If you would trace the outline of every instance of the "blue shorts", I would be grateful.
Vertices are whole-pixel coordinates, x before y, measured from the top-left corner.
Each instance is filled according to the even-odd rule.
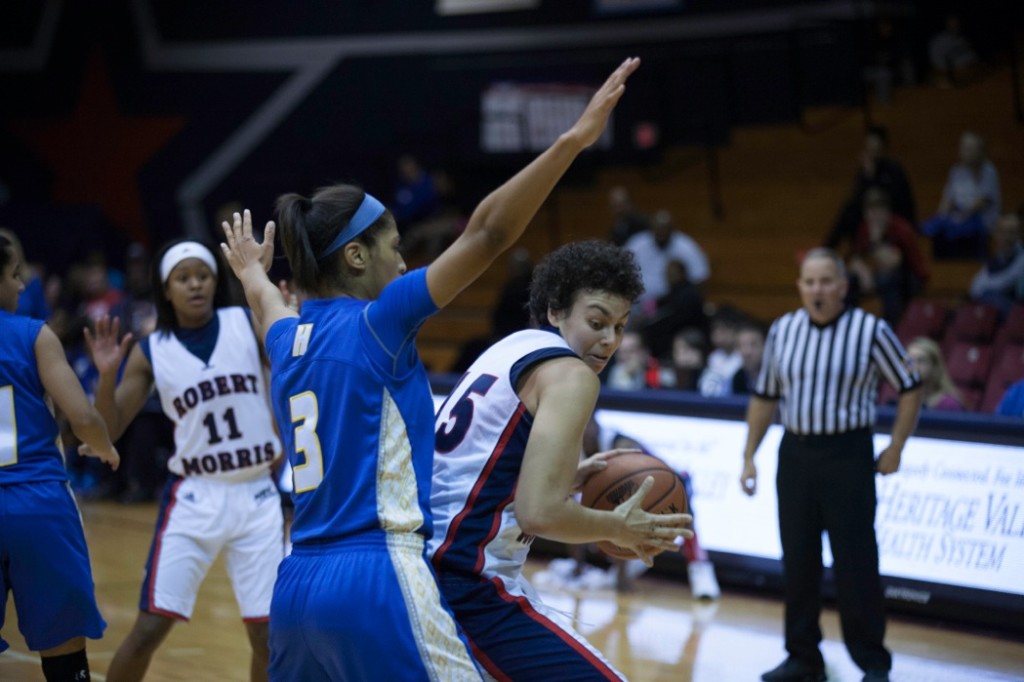
[[[68,484],[60,480],[0,486],[0,630],[3,626],[8,590],[14,595],[19,627],[29,649],[35,651],[50,649],[78,637],[101,638],[106,625],[97,608],[90,563],[79,512]],[[8,644],[0,637],[0,651],[7,650]]]
[[[540,601],[524,579],[507,585],[500,579],[443,571],[439,576],[442,592],[470,643],[472,653],[486,672],[496,680],[525,681],[551,680],[585,682],[602,681],[620,681],[625,679],[598,651],[568,625],[562,623],[563,617]]]
[[[419,535],[377,533],[323,545],[297,544],[281,564],[270,608],[270,679],[276,682],[289,681],[299,682],[361,680],[451,680],[456,681],[481,680],[481,675],[451,614],[442,601],[433,571],[424,556],[424,541]]]

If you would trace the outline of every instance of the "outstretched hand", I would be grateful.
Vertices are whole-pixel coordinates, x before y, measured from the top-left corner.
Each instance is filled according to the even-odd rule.
[[[225,221],[221,224],[227,241],[220,244],[224,256],[235,275],[241,279],[242,273],[253,264],[258,263],[264,273],[269,271],[273,261],[275,226],[274,221],[269,221],[265,227],[263,243],[257,242],[253,236],[250,210],[245,209],[242,214],[234,213],[232,224]]]
[[[626,79],[640,66],[640,58],[632,57],[626,59],[608,78],[592,97],[585,110],[569,132],[577,137],[584,147],[590,146],[599,139],[607,124],[608,118],[624,92]]]
[[[620,515],[624,521],[625,532],[621,538],[613,539],[616,544],[631,551],[648,566],[652,566],[654,557],[664,551],[678,549],[676,538],[693,538],[693,531],[688,528],[692,523],[692,516],[688,514],[651,514],[643,509],[642,502],[654,484],[654,477],[648,476],[635,494],[615,508],[615,513]]]
[[[85,340],[93,362],[100,374],[106,374],[117,371],[122,363],[133,338],[133,334],[127,333],[118,343],[118,337],[120,329],[120,319],[116,317],[111,321],[110,316],[103,316],[95,321],[95,335],[87,326],[83,329]]]
[[[119,454],[115,447],[111,445],[110,449],[102,452],[96,451],[88,445],[83,443],[78,448],[78,453],[83,456],[93,457],[97,458],[111,466],[111,469],[115,471],[118,469],[120,460]]]

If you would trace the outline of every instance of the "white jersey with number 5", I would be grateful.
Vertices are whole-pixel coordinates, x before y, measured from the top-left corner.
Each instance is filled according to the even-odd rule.
[[[438,412],[436,420],[434,474],[431,507],[434,519],[434,533],[427,550],[438,569],[466,572],[515,580],[519,575],[533,538],[522,533],[515,516],[514,495],[532,423],[532,416],[517,396],[516,385],[524,372],[539,362],[558,357],[577,356],[555,330],[522,330],[507,337],[484,352],[460,380]]]
[[[212,354],[207,363],[190,352],[173,333],[154,332],[148,339],[155,383],[163,410],[175,425],[175,453],[167,464],[170,472],[187,477],[196,476],[230,482],[250,481],[264,476],[281,449],[269,412],[267,389],[258,346],[247,312],[243,308],[231,307],[217,310],[219,329]]]

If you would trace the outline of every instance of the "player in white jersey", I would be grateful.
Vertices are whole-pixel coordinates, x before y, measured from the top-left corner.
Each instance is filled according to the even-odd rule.
[[[531,316],[542,328],[514,333],[486,350],[462,377],[436,416],[434,475],[431,503],[435,533],[427,546],[443,592],[482,667],[497,680],[617,680],[622,678],[600,654],[538,598],[520,572],[535,535],[572,544],[610,540],[650,563],[655,553],[674,548],[677,536],[691,536],[689,514],[652,515],[639,506],[654,480],[649,477],[636,493],[612,512],[583,508],[571,495],[612,453],[601,453],[579,464],[583,432],[593,412],[599,389],[598,375],[620,344],[633,300],[643,291],[638,270],[630,254],[609,243],[593,241],[566,245],[549,255],[534,272],[530,302]]]
[[[264,364],[247,310],[227,306],[226,283],[213,251],[196,241],[173,242],[158,254],[153,268],[158,311],[157,330],[131,349],[119,384],[116,378],[132,338],[129,333],[118,343],[118,321],[99,320],[95,337],[86,334],[100,376],[95,401],[115,439],[138,413],[154,386],[164,411],[175,425],[175,451],[168,463],[169,471],[141,592],[140,609],[135,625],[116,653],[106,677],[112,682],[142,679],[154,653],[176,622],[190,619],[198,590],[211,564],[222,551],[253,651],[250,672],[252,680],[266,680],[269,608],[276,571],[284,551],[283,526],[280,499],[269,469],[281,451],[269,406]]]

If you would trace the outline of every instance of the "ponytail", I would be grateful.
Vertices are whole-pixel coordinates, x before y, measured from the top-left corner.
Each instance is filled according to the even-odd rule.
[[[312,200],[295,193],[281,195],[277,200],[276,205],[281,233],[282,243],[290,265],[295,281],[299,288],[305,291],[315,291],[320,275],[320,269],[309,234],[307,216],[313,209]]]
[[[310,199],[292,192],[277,198],[276,206],[282,241],[297,286],[303,291],[318,292],[327,288],[344,288],[348,273],[341,250],[331,248],[334,241],[350,223],[368,195],[364,190],[354,185],[339,184],[319,189]],[[370,216],[371,225],[351,239],[371,248],[376,244],[378,232],[393,221],[389,212],[385,211],[377,217]]]

